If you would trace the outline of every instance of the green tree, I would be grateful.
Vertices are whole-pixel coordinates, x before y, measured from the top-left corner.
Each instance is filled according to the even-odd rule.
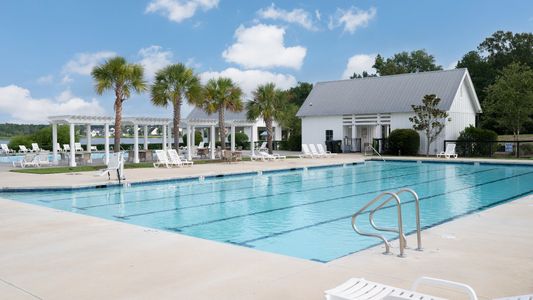
[[[313,87],[314,86],[310,83],[304,82],[297,82],[299,83],[295,86],[290,88],[286,91],[287,97],[287,101],[294,104],[299,107],[302,105],[310,93]]]
[[[408,73],[412,73],[428,71],[442,70],[442,66],[436,64],[434,56],[427,53],[424,49],[408,52],[404,51],[393,55],[392,57],[385,59],[380,55],[378,53],[373,67],[380,76]]]
[[[423,131],[426,138],[426,156],[429,156],[430,147],[431,143],[435,140],[445,127],[446,118],[448,118],[448,113],[438,108],[441,99],[432,93],[431,95],[425,95],[422,100],[422,105],[412,105],[415,116],[408,118],[413,124],[413,128],[418,131]]]
[[[167,66],[156,73],[154,83],[151,88],[151,101],[154,105],[159,106],[166,107],[171,103],[173,107],[173,126],[174,144],[177,149],[179,143],[179,133],[181,114],[181,106],[184,98],[191,104],[197,104],[201,102],[202,90],[202,86],[198,77],[194,74],[193,70],[180,63]]]
[[[207,83],[204,90],[204,97],[203,102],[199,105],[209,114],[218,113],[219,117],[219,136],[222,148],[225,149],[225,111],[227,110],[237,112],[242,111],[243,107],[242,96],[242,90],[229,78],[221,77],[217,79],[210,79]]]
[[[273,127],[273,121],[278,119],[283,108],[283,102],[284,94],[281,90],[277,89],[274,83],[266,83],[268,84],[260,85],[253,93],[253,99],[247,103],[247,117],[249,121],[255,120],[260,117],[264,120],[267,130],[267,146],[270,154],[272,153]]]
[[[39,130],[39,131],[32,135],[32,140],[37,143],[38,143],[41,149],[52,150],[52,126],[48,126]],[[59,125],[57,128],[57,142],[61,145],[70,143],[70,130],[68,125]],[[75,139],[76,143],[79,139],[79,136],[76,134]]]
[[[370,77],[377,77],[377,74],[371,74],[366,71],[364,71],[360,74],[354,72],[352,76],[350,76],[350,79],[356,79]]]
[[[497,120],[500,125],[512,131],[515,139],[518,139],[520,132],[523,127],[525,122],[530,121],[533,114],[533,70],[524,64],[513,63],[502,70],[495,83],[490,86],[487,91],[487,103],[486,107],[489,112],[497,116]]]
[[[144,79],[144,70],[141,65],[128,63],[124,58],[118,56],[108,60],[104,63],[93,68],[91,74],[95,82],[95,89],[97,94],[101,95],[108,90],[113,90],[115,94],[114,110],[115,112],[115,120],[114,151],[119,153],[120,149],[120,145],[122,118],[122,106],[124,101],[128,99],[133,91],[141,93],[147,90],[147,85]]]

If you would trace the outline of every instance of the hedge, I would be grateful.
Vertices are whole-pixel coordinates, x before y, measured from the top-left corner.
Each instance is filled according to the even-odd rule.
[[[419,150],[420,142],[420,138],[418,132],[412,129],[395,129],[390,133],[389,140],[389,154],[396,155],[404,155],[408,156],[417,155]]]

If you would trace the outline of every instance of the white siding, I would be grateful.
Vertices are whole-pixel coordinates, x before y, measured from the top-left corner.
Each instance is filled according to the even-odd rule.
[[[449,115],[451,121],[447,123],[445,131],[446,139],[451,140],[457,139],[461,131],[467,127],[471,125],[475,126],[476,112],[473,100],[467,88],[466,84],[466,80],[464,80],[450,108]]]
[[[326,140],[325,133],[326,130],[333,130],[333,140],[342,140],[344,136],[343,135],[343,129],[342,116],[338,116],[302,117],[302,143],[307,144],[324,144],[325,140]]]
[[[391,131],[397,129],[413,129],[413,123],[408,118],[414,116],[414,113],[391,113]],[[436,140],[432,142],[430,149],[430,154],[434,154],[438,153],[442,151],[444,138],[444,133],[446,129],[444,129],[440,136]],[[420,141],[419,154],[425,154],[426,150],[427,140],[423,132],[418,132],[420,137]]]

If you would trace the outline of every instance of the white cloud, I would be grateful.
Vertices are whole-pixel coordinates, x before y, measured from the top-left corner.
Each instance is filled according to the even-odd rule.
[[[64,75],[61,80],[62,85],[63,84],[67,84],[73,82],[73,79],[67,74],[68,75]]]
[[[315,16],[317,19],[317,20],[321,21],[321,14],[319,10],[317,10],[319,9],[315,10]]]
[[[170,51],[163,50],[163,48],[157,45],[153,45],[148,47],[140,49],[138,53],[140,60],[137,62],[144,67],[145,73],[146,78],[150,81],[154,78],[156,72],[161,69],[172,63],[173,53]]]
[[[456,61],[451,61],[453,62],[449,63],[447,67],[445,67],[445,70],[450,70],[455,69],[459,61],[458,60],[454,60]]]
[[[67,62],[63,67],[62,73],[67,75],[72,74],[86,75],[90,75],[93,68],[100,63],[101,63],[106,59],[111,57],[116,56],[116,53],[111,51],[99,51],[101,52],[89,53],[79,53],[74,56],[74,58]]]
[[[279,26],[259,24],[252,27],[247,28],[241,25],[235,33],[236,42],[225,50],[222,54],[226,61],[236,63],[247,68],[262,68],[285,67],[296,69],[300,69],[306,54],[307,49],[301,46],[287,47],[284,46],[284,40],[285,30]]]
[[[273,3],[270,7],[259,10],[258,13],[259,16],[264,19],[281,20],[286,22],[291,23],[297,24],[309,30],[317,30],[313,23],[311,18],[310,13],[302,9],[294,9],[291,11],[289,11],[277,8]]]
[[[247,98],[251,97],[252,93],[257,87],[258,85],[271,82],[275,83],[278,88],[283,89],[287,89],[296,85],[297,81],[292,75],[268,72],[269,71],[255,70],[242,70],[234,68],[228,68],[220,72],[210,71],[212,72],[204,72],[199,75],[203,83],[206,83],[210,78],[226,77],[230,78],[240,86]]]
[[[45,123],[50,115],[78,114],[91,115],[104,115],[104,110],[96,99],[89,101],[73,96],[70,91],[66,91],[60,94],[56,99],[42,98],[33,98],[29,90],[15,85],[8,85],[10,86],[0,87],[0,111],[11,116],[16,122],[35,123]]]
[[[198,9],[202,9],[205,11],[212,9],[218,6],[219,0],[187,0],[189,1],[181,0],[152,0],[146,8],[145,13],[159,13],[167,18],[171,21],[179,23],[194,16],[194,15]]]
[[[344,31],[346,31],[353,34],[358,28],[362,27],[366,27],[371,20],[375,18],[377,11],[373,6],[368,10],[361,10],[355,7],[346,10],[338,9],[335,16],[331,16],[329,22],[328,26],[330,30],[342,26],[344,27]]]
[[[37,83],[43,85],[47,85],[53,83],[54,79],[54,76],[50,74],[51,75],[42,76],[37,79]]]
[[[360,74],[364,71],[366,71],[369,73],[375,73],[376,70],[372,67],[374,65],[376,54],[359,54],[353,56],[349,58],[346,68],[343,73],[342,78],[347,79],[355,73]]]

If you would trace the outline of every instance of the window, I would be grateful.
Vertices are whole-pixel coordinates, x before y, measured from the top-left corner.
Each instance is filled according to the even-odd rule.
[[[327,130],[325,131],[326,141],[329,141],[333,139],[333,130]]]

